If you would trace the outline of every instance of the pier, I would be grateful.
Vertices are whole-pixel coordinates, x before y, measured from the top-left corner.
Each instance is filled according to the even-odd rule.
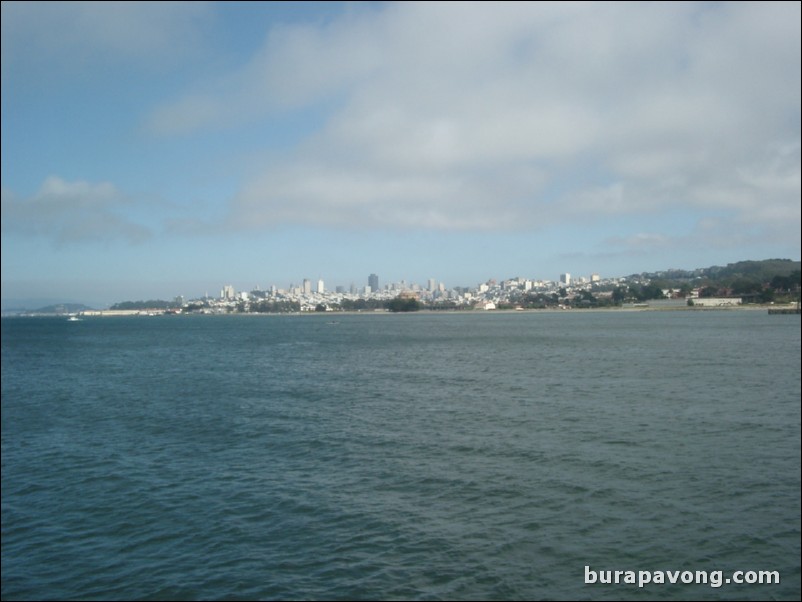
[[[770,315],[779,315],[786,314],[784,315],[796,314],[800,314],[800,305],[797,301],[796,307],[774,308],[767,309]]]

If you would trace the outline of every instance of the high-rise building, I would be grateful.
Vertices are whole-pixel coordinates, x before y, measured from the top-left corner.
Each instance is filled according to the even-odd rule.
[[[378,275],[374,273],[372,273],[371,275],[370,273],[368,280],[368,284],[370,287],[372,291],[378,291],[379,289],[379,282]]]
[[[308,279],[303,279],[303,284],[302,288],[303,290],[303,294],[307,295],[311,294],[311,281]]]
[[[317,293],[320,294],[324,294],[325,292],[325,288],[323,279],[319,279],[317,285]]]
[[[571,284],[571,275],[570,273],[560,274],[560,283],[566,285],[566,286]]]
[[[428,280],[428,291],[433,292],[436,290],[436,281],[433,277]]]
[[[591,283],[598,282],[601,280],[599,274],[593,273],[595,274],[591,274],[590,281],[591,279]]]

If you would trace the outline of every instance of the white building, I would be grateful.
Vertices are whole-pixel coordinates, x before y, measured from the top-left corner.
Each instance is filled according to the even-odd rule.
[[[560,275],[560,283],[567,286],[571,284],[571,274],[569,273],[565,273]]]
[[[736,298],[702,297],[692,299],[694,306],[701,307],[722,307],[733,306],[742,304],[742,298]]]

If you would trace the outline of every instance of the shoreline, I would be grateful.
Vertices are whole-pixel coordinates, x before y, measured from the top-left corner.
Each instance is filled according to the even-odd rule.
[[[252,312],[242,313],[203,313],[195,312],[184,314],[167,314],[158,311],[136,310],[121,311],[117,310],[95,310],[70,314],[42,314],[36,313],[6,314],[2,318],[27,317],[69,318],[72,314],[82,318],[127,317],[162,317],[166,315],[187,316],[318,316],[332,319],[336,316],[355,315],[437,314],[521,314],[544,313],[580,313],[625,312],[631,313],[644,312],[695,312],[742,311],[749,312],[774,310],[778,313],[795,313],[796,304],[757,304],[708,307],[700,306],[629,306],[581,308],[503,309],[486,310],[480,309],[446,309],[442,310],[426,309],[409,312],[393,312],[386,310],[313,312],[265,313]],[[786,310],[781,312],[776,310]]]

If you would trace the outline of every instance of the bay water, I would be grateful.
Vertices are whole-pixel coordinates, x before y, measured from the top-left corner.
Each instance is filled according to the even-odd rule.
[[[87,317],[77,323],[61,318],[3,318],[2,323],[2,599],[716,599],[800,599],[800,318],[753,311],[569,311],[385,315]],[[614,571],[721,571],[725,580],[737,571],[777,571],[780,584],[587,584],[587,576]]]

